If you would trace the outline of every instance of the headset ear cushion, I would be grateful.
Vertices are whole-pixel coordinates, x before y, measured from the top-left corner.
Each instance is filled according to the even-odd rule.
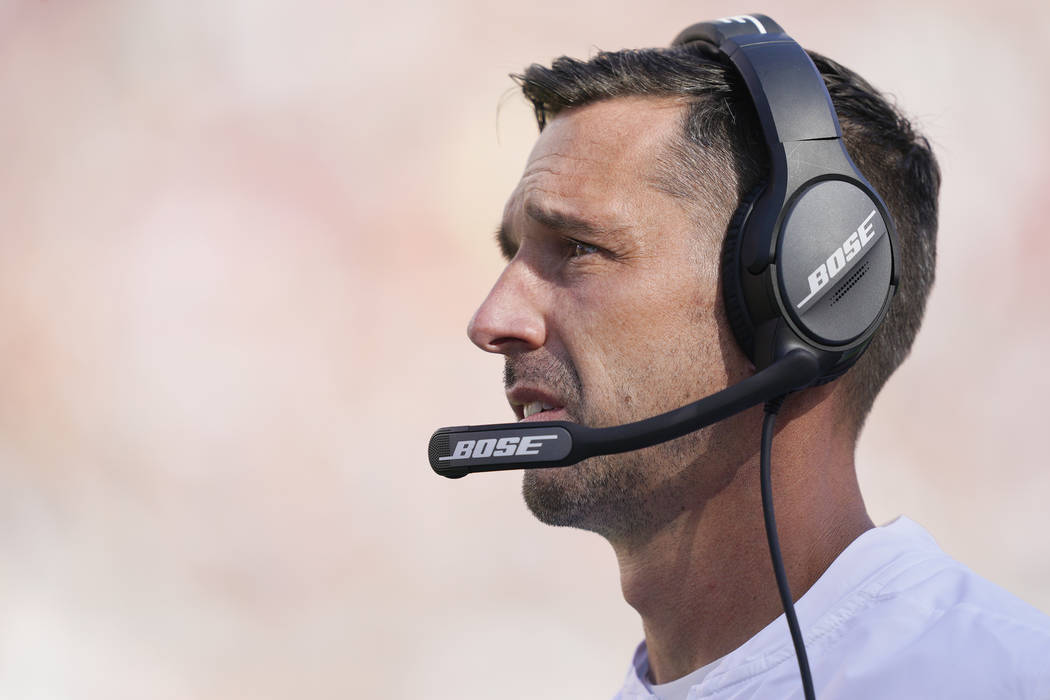
[[[765,188],[763,182],[745,194],[729,222],[723,245],[721,262],[723,295],[727,319],[740,347],[749,360],[755,362],[754,343],[754,325],[745,301],[740,276],[740,256],[744,229],[754,204]]]

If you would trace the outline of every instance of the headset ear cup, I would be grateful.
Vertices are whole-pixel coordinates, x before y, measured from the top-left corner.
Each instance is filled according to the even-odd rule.
[[[740,255],[744,229],[754,204],[765,188],[763,182],[748,192],[741,200],[729,223],[723,244],[721,264],[723,296],[727,319],[739,345],[750,361],[755,362],[754,343],[754,325],[744,300],[740,277]]]

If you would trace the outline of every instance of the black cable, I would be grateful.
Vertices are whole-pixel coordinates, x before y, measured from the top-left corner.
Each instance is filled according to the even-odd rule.
[[[793,601],[783,563],[777,533],[772,498],[771,475],[771,453],[776,417],[785,397],[782,396],[766,403],[762,434],[760,461],[760,476],[764,523],[775,575],[781,600],[794,646],[799,667],[805,700],[815,700],[815,695],[806,650],[795,612]]]

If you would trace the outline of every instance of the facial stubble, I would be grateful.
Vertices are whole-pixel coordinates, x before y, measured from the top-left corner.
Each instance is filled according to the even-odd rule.
[[[548,469],[526,470],[523,479],[523,497],[532,513],[545,524],[586,529],[613,539],[642,531],[655,523],[646,472],[651,470],[659,447],[622,454],[593,457],[573,466]],[[547,387],[558,395],[564,403],[570,420],[589,426],[603,426],[611,424],[589,408],[578,372],[572,362],[546,354],[506,358],[504,378],[507,388],[519,382]]]

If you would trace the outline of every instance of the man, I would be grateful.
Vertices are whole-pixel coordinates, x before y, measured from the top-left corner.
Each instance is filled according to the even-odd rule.
[[[470,323],[468,335],[481,349],[505,355],[507,396],[519,420],[568,420],[597,428],[623,424],[665,412],[736,383],[756,371],[733,338],[724,307],[719,264],[727,226],[741,199],[763,182],[769,165],[753,108],[737,75],[698,45],[601,54],[586,62],[563,58],[515,76],[536,111],[541,133],[519,183],[506,204],[497,239],[508,264]],[[773,484],[780,541],[818,696],[847,698],[1050,697],[1050,620],[945,556],[923,530],[905,518],[875,529],[859,492],[853,461],[855,442],[877,392],[910,350],[933,278],[938,168],[927,142],[862,78],[830,60],[811,54],[830,91],[851,156],[885,201],[898,226],[901,286],[868,352],[839,380],[790,395],[782,408],[773,455]],[[801,697],[799,673],[777,591],[763,527],[758,467],[762,409],[755,408],[678,439],[634,452],[591,458],[574,467],[528,471],[524,480],[524,500],[541,521],[593,530],[610,541],[618,558],[624,597],[642,617],[645,636],[619,696],[624,698]]]

